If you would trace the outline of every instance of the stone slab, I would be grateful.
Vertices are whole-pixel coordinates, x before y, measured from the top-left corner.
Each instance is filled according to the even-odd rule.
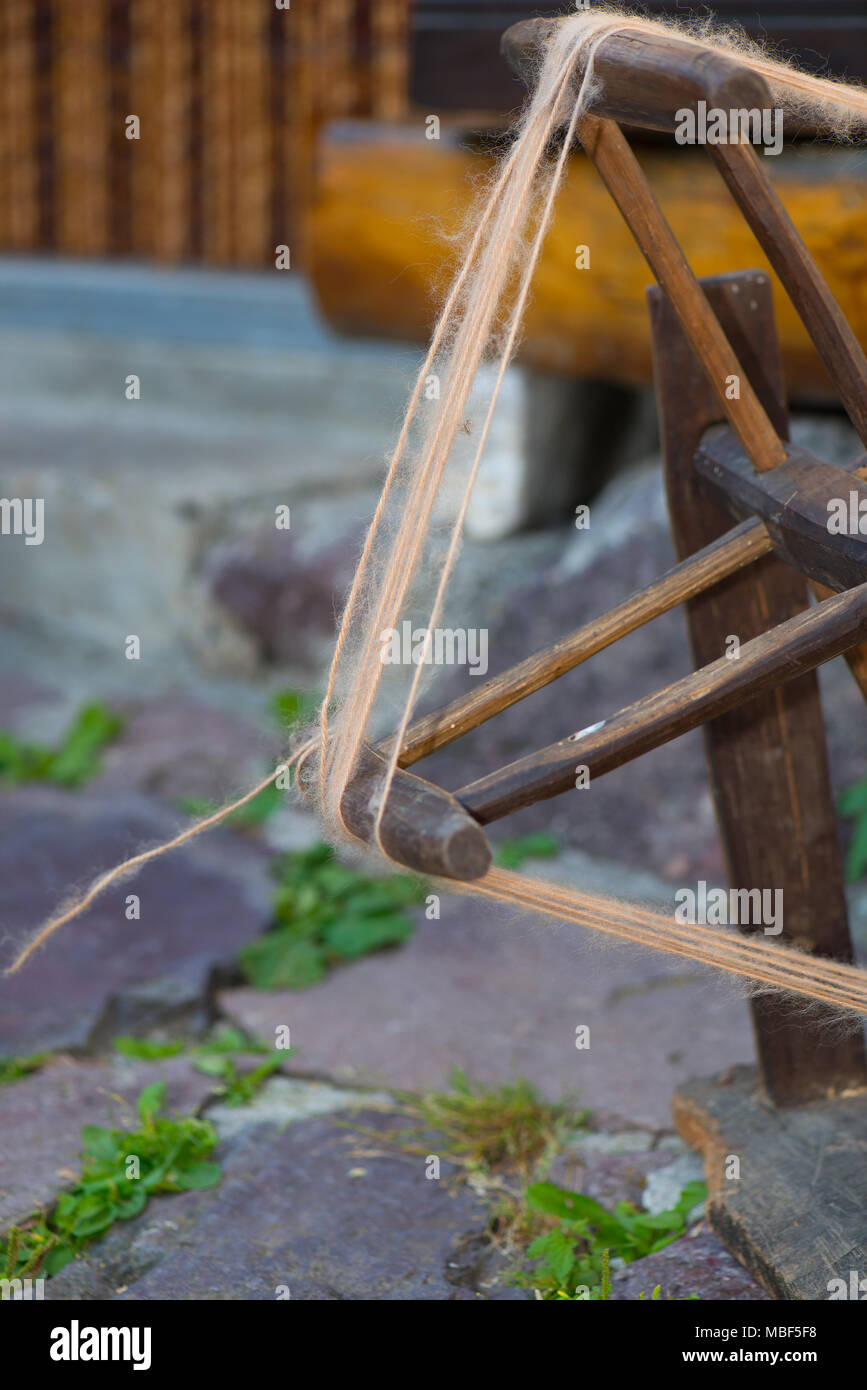
[[[375,1110],[356,1113],[350,1122],[373,1129],[373,1137],[354,1133],[329,1116],[302,1120],[282,1126],[259,1124],[236,1138],[221,1158],[225,1175],[217,1189],[154,1200],[146,1212],[49,1282],[47,1297],[139,1301],[155,1299],[191,1300],[440,1301],[527,1299],[527,1292],[506,1288],[476,1246],[487,1219],[486,1206],[465,1186],[448,1185],[445,1164],[441,1180],[426,1180],[424,1159],[401,1156],[377,1146],[376,1134],[396,1123],[393,1117]]]
[[[612,1281],[612,1301],[634,1301],[643,1293],[645,1300],[650,1300],[655,1286],[660,1285],[660,1301],[687,1299],[696,1294],[701,1301],[769,1301],[770,1296],[747,1272],[704,1223],[656,1254],[646,1256],[614,1274]]]
[[[233,960],[239,947],[263,930],[270,918],[272,885],[264,852],[231,831],[216,831],[144,868],[135,880],[114,885],[79,919],[70,923],[15,976],[0,980],[0,1056],[87,1045],[112,1002],[115,1031],[128,1031],[139,1013],[132,999],[128,1010],[116,1004],[152,982],[162,982],[169,1012],[175,1019],[180,998],[200,1010],[206,1007],[213,972]],[[13,958],[15,944],[23,940],[78,887],[131,854],[170,837],[184,822],[153,802],[131,793],[104,795],[33,786],[0,795],[0,917],[4,930],[4,964]],[[131,892],[140,897],[140,921],[126,920],[124,903]],[[150,1026],[159,1021],[152,992],[144,1012]]]
[[[670,1096],[677,1084],[719,1059],[747,1062],[753,1054],[747,1007],[735,985],[657,954],[601,944],[594,935],[463,898],[443,898],[440,921],[419,920],[413,938],[398,950],[371,956],[343,967],[309,990],[266,993],[247,988],[220,993],[220,1008],[234,1022],[265,1040],[273,1039],[275,1026],[288,1024],[296,1051],[289,1065],[294,1074],[330,1077],[340,1082],[415,1089],[444,1086],[455,1065],[483,1083],[503,1083],[523,1075],[551,1099],[570,1093],[584,1105],[626,1116],[639,1123],[665,1128],[670,1124]],[[576,1026],[590,1026],[590,1049],[576,1050]]]

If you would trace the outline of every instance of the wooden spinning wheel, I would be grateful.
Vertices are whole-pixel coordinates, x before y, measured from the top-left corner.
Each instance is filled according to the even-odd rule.
[[[703,102],[724,110],[774,107],[765,80],[726,57],[674,39],[625,34],[610,36],[598,49],[593,63],[600,90],[579,125],[579,139],[623,214],[659,285],[648,291],[668,502],[679,565],[607,614],[408,728],[379,828],[382,845],[395,860],[417,870],[459,880],[480,878],[492,862],[483,826],[518,809],[574,788],[577,764],[596,777],[700,725],[704,728],[710,775],[731,884],[785,887],[785,939],[812,953],[845,961],[853,959],[815,668],[842,653],[867,696],[867,577],[867,455],[845,468],[822,462],[787,443],[787,415],[768,274],[752,269],[698,282],[690,268],[618,123],[671,132],[677,111]],[[615,714],[448,793],[406,769],[679,603],[685,604],[696,669],[692,674]],[[863,443],[867,446],[867,360],[749,144],[712,144],[708,151],[798,312]],[[748,1080],[728,1094],[743,1103],[736,1123],[760,1131],[762,1106],[790,1107],[856,1095],[862,1126],[867,1069],[862,1032],[839,1036],[819,1007],[808,1015],[778,997],[752,1001],[762,1093]],[[717,1182],[715,1207],[720,1227],[772,1290],[791,1297],[818,1297],[802,1268],[813,1230],[806,1218],[799,1254],[767,1256],[768,1213],[746,1203],[735,1217]],[[391,747],[368,747],[343,797],[342,812],[350,831],[367,841],[375,825],[371,793]],[[857,1237],[836,1197],[826,1209],[814,1202],[830,1265],[864,1252],[863,1215]],[[693,1093],[679,1103],[691,1138],[726,1149],[718,1103]],[[503,50],[518,72],[530,72],[551,20],[518,23],[504,37]],[[769,1186],[801,1141],[782,1119],[757,1160]],[[827,522],[839,498],[863,524],[838,534]],[[839,1133],[855,1122],[839,1109],[826,1122]],[[731,634],[742,643],[737,660],[724,655]],[[850,1180],[866,1198],[864,1175]]]

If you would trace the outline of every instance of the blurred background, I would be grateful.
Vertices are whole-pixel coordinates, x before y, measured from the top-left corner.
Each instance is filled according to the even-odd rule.
[[[0,7],[0,497],[44,500],[45,541],[0,535],[0,906],[7,944],[51,911],[69,887],[260,778],[281,749],[287,723],[321,695],[338,614],[424,345],[474,204],[525,95],[499,55],[499,36],[514,20],[567,9],[494,0],[58,0],[2,0]],[[456,1063],[493,1082],[524,1073],[550,1095],[578,1089],[584,1101],[647,1124],[666,1125],[670,1090],[687,1076],[753,1056],[746,1004],[734,991],[663,961],[595,950],[580,938],[500,920],[480,906],[456,901],[399,948],[349,963],[327,953],[272,975],[268,987],[313,986],[271,1003],[260,972],[238,964],[247,945],[275,927],[274,872],[320,839],[313,817],[282,797],[140,876],[141,922],[124,919],[124,887],[106,898],[0,993],[0,1056],[57,1048],[97,1051],[115,1032],[203,1024],[217,1012],[262,1038],[289,1012],[303,1042],[292,1065],[298,1074],[433,1085]],[[661,573],[673,560],[661,485],[644,292],[650,276],[608,195],[576,151],[541,263],[520,354],[507,379],[451,599],[451,621],[488,629],[491,675],[589,619]],[[542,836],[512,853],[584,887],[669,905],[677,885],[724,876],[698,733],[610,774],[594,792],[593,815],[564,797],[499,826],[498,837]],[[429,776],[451,788],[527,750],[596,721],[690,669],[681,614],[670,613],[428,763]],[[862,343],[867,346],[867,156],[861,146],[830,146],[803,130],[767,168]],[[641,160],[698,275],[767,265],[703,151],[636,136]],[[816,71],[867,78],[862,0],[724,2],[711,9]],[[779,331],[799,442],[831,461],[861,450],[793,310],[776,290]],[[835,787],[842,795],[867,778],[865,707],[840,662],[822,671]],[[849,855],[853,926],[867,948],[867,791],[839,824]],[[443,671],[428,698],[438,703],[467,686],[462,673]],[[597,1028],[593,1052],[575,1053],[575,1020]],[[575,505],[590,501],[590,529],[572,525]],[[648,13],[688,16],[688,6],[647,4]],[[590,269],[576,269],[577,246],[589,246]]]

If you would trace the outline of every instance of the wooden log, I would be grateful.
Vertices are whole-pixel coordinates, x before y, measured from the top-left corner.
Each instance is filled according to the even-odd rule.
[[[258,267],[274,258],[270,235],[270,171],[272,160],[271,144],[268,40],[271,15],[264,6],[239,5],[237,9],[236,53],[233,74],[236,127],[234,133],[236,156],[235,162],[236,182],[234,190],[235,225],[234,233],[235,263]]]
[[[821,955],[851,961],[852,952],[818,684],[814,674],[807,674],[726,714],[705,727],[705,745],[729,883],[734,886],[771,886],[785,889],[785,922],[782,940]],[[706,485],[694,468],[694,457],[706,429],[719,420],[719,406],[666,298],[656,289],[649,291],[669,507],[676,553],[684,557],[713,540],[727,525],[725,514],[706,494]],[[820,1011],[805,1018],[801,1009],[764,996],[751,1001],[760,1073],[766,1092],[776,1104],[796,1103],[864,1084],[867,1076],[862,1036],[840,1037],[832,1017]],[[730,633],[746,642],[803,610],[809,601],[805,579],[772,556],[686,604],[689,633],[696,667],[718,657]],[[779,431],[785,432],[785,392],[775,334],[770,287],[750,271],[703,281],[703,287]]]
[[[237,14],[234,0],[214,0],[203,10],[203,30],[201,42],[202,82],[202,248],[205,261],[230,264],[235,254],[234,236],[235,222],[234,192],[235,166],[234,132],[236,128],[233,73],[233,39]]]
[[[589,781],[731,710],[810,671],[867,638],[867,582],[843,594],[836,595],[741,645],[737,660],[724,656],[593,726],[573,734],[459,789],[454,795],[482,825],[576,787],[577,768],[587,769]]]
[[[865,1299],[861,1290],[852,1291],[851,1270],[862,1280],[867,1269],[867,1169],[864,1159],[864,1136],[867,1131],[867,1092],[862,1091],[781,1111],[768,1105],[754,1068],[738,1066],[707,1080],[691,1080],[677,1090],[671,1107],[676,1126],[687,1143],[704,1151],[710,1226],[771,1295],[782,1300],[827,1301],[836,1289],[837,1297]],[[739,1176],[734,1177],[730,1156],[739,1158]]]
[[[133,205],[130,234],[134,253],[170,262],[181,260],[190,251],[191,184],[191,94],[192,60],[190,37],[191,0],[178,0],[168,9],[157,0],[139,0],[130,13],[131,45],[129,113],[138,115],[142,125],[140,141],[120,141],[132,166]]]
[[[316,87],[315,112],[317,119],[327,114],[337,117],[364,109],[367,73],[354,62],[355,52],[354,9],[353,0],[320,0],[314,10],[313,21],[316,27],[313,78]]]
[[[410,0],[373,0],[371,12],[371,54],[370,58],[371,80],[370,105],[372,114],[379,120],[400,120],[406,116],[408,97],[409,71],[409,42]]]
[[[328,125],[321,134],[310,253],[314,289],[323,314],[337,331],[427,343],[440,298],[454,269],[458,235],[491,168],[492,156],[467,143],[465,129],[443,123],[440,141],[427,140],[420,119],[394,127],[359,121]],[[548,371],[638,386],[652,379],[650,332],[642,297],[650,278],[645,263],[609,194],[582,152],[571,158],[534,281],[518,360]],[[689,262],[700,277],[725,272],[735,266],[756,265],[773,283],[783,362],[789,391],[802,402],[832,401],[837,394],[799,317],[704,150],[686,148],[641,150],[641,165]],[[867,220],[867,188],[852,150],[811,146],[787,151],[768,163],[772,185],[788,209],[858,340],[867,346],[867,298],[860,293],[862,228]],[[589,267],[576,269],[576,245],[589,248]]]
[[[0,177],[3,193],[0,203],[0,245],[13,250],[34,250],[39,238],[38,173],[38,119],[35,30],[36,22],[33,0],[7,0],[0,14]]]
[[[320,51],[320,28],[326,12],[303,6],[290,11],[276,11],[272,21],[272,50],[278,63],[273,86],[274,104],[275,197],[272,239],[274,246],[289,245],[292,268],[306,268],[309,264],[311,245],[310,212],[315,171],[319,91],[318,83],[324,59]]]
[[[484,831],[451,794],[413,774],[397,769],[393,776],[379,830],[382,847],[391,859],[419,873],[463,881],[478,879],[490,868],[492,855]],[[341,813],[349,830],[365,843],[372,844],[387,761],[379,752],[366,745],[341,801]],[[315,759],[304,762],[299,778],[301,792],[313,787],[317,772]]]

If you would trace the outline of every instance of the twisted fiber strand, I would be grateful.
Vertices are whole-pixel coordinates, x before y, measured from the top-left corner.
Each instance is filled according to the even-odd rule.
[[[576,891],[500,869],[492,869],[483,878],[466,887],[472,893],[585,926],[639,945],[694,960],[761,983],[831,1005],[836,1009],[867,1013],[867,972],[845,963],[809,955],[789,946],[776,945],[759,936],[743,936],[707,925],[678,923],[673,917],[635,905]]]
[[[97,878],[86,891],[67,908],[47,922],[18,954],[4,974],[9,975],[16,973],[36,950],[64,925],[81,914],[112,884],[131,873],[137,871],[147,863],[182,845],[221,822],[255,798],[310,750],[306,743],[264,779],[238,799],[189,827],[170,840],[148,850],[137,853]]]

